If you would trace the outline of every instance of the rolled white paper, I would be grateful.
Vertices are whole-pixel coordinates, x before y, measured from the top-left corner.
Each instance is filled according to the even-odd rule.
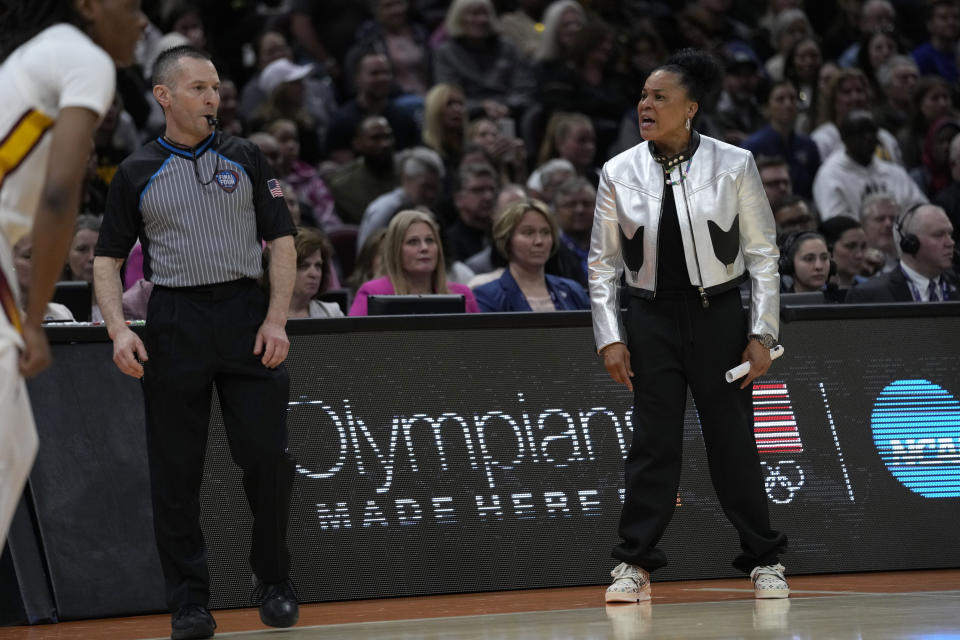
[[[746,375],[750,369],[750,362],[747,361],[729,370],[725,374],[725,380],[729,383]],[[783,354],[784,350],[783,345],[777,345],[769,351],[772,360],[775,360]]]

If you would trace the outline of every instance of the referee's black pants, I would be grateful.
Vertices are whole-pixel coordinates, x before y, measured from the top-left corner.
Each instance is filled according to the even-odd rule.
[[[286,413],[290,381],[285,368],[267,369],[253,353],[256,333],[266,315],[267,297],[253,280],[243,280],[205,287],[174,289],[155,287],[149,301],[144,341],[148,354],[143,382],[155,534],[166,586],[167,603],[172,612],[186,604],[208,605],[209,579],[206,548],[200,524],[199,492],[202,480],[213,384],[216,385],[232,458],[243,471],[243,485],[254,520],[249,561],[254,572],[264,582],[280,582],[289,576],[289,555],[285,540],[294,465],[287,452]]]
[[[725,514],[738,532],[742,551],[732,564],[747,573],[756,565],[776,564],[779,553],[786,548],[786,536],[770,529],[767,498],[753,431],[751,388],[739,390],[739,383],[726,383],[723,372],[739,363],[747,342],[748,324],[737,288],[711,297],[709,308],[703,308],[695,289],[679,293],[658,293],[656,300],[630,297],[627,330],[634,384],[633,440],[625,464],[625,497],[618,532],[623,541],[611,552],[614,558],[652,571],[667,564],[665,553],[657,546],[673,515],[680,478],[684,415],[688,384],[698,410],[712,482]]]

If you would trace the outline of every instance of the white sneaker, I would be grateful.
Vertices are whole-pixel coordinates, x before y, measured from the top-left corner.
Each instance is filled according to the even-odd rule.
[[[649,601],[651,597],[651,591],[649,573],[645,570],[637,566],[625,563],[621,563],[611,571],[611,576],[615,579],[607,590],[605,598],[607,602],[634,602]]]
[[[773,598],[786,598],[790,595],[790,590],[784,575],[785,568],[780,564],[765,566],[757,566],[751,571],[750,576],[753,582],[756,598],[764,599]]]

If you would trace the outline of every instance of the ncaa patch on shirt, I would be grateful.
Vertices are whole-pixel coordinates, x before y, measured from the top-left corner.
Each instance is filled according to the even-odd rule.
[[[275,179],[270,179],[266,181],[269,191],[273,198],[283,198],[284,195],[280,184],[279,180]]]
[[[218,185],[227,193],[232,193],[237,187],[239,183],[239,175],[235,172],[231,170],[222,170],[215,174],[215,179]]]

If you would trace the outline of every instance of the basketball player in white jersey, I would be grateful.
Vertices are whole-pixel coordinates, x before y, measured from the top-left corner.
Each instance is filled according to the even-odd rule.
[[[113,100],[116,80],[115,64],[131,64],[133,51],[147,22],[138,0],[23,0],[0,5],[0,183],[0,551],[36,452],[37,437],[23,379],[42,371],[50,362],[50,350],[40,323],[64,264],[80,202],[82,180],[95,128]],[[24,235],[33,233],[32,278],[25,318],[20,315],[10,249]]]

